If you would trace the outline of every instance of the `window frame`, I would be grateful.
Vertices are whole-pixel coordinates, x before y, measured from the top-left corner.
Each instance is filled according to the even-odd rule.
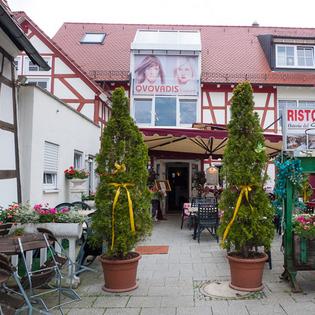
[[[183,101],[191,102],[195,102],[196,116],[196,122],[197,122],[199,118],[199,114],[198,109],[199,101],[198,97],[194,96],[171,95],[156,95],[150,96],[150,97],[146,95],[147,96],[134,96],[132,100],[132,117],[135,121],[136,125],[140,127],[145,127],[174,128],[172,127],[181,128],[186,127],[191,128],[193,124],[181,124],[180,121],[180,102]],[[168,98],[172,97],[176,99],[176,125],[172,126],[158,125],[155,124],[155,109],[156,103],[155,101],[156,97],[161,98]],[[151,121],[148,123],[138,123],[135,118],[135,101],[137,101],[138,100],[151,100]]]
[[[27,83],[36,83],[35,85],[50,92],[51,90],[51,78],[47,77],[46,78],[42,77],[28,77],[27,79]],[[46,82],[47,84],[47,89],[46,89],[42,87],[40,87],[37,83],[39,82]]]
[[[80,41],[80,44],[98,44],[102,45],[104,42],[107,34],[104,32],[86,32],[83,36]],[[86,37],[89,35],[103,35],[103,38],[101,40],[97,41],[96,40],[94,41],[90,40],[92,41],[86,41]]]
[[[288,68],[309,69],[315,69],[315,46],[311,45],[298,45],[280,44],[276,44],[275,47],[275,55],[276,61],[275,59],[276,68]],[[283,48],[289,47],[293,47],[294,51],[294,64],[292,65],[279,65],[279,59],[278,48],[280,48],[281,47],[285,47]],[[306,48],[311,48],[313,51],[313,65],[311,66],[304,66],[298,65],[298,49],[302,49],[301,48],[305,49]]]
[[[50,67],[50,70],[40,70],[40,67],[36,65],[35,66],[39,69],[37,70],[29,70],[29,63],[30,65],[31,60],[28,56],[24,56],[23,69],[24,71],[22,72],[26,75],[30,74],[31,75],[50,75],[51,73],[52,56],[42,56],[42,57],[47,63]]]
[[[58,180],[59,152],[60,146],[57,144],[48,141],[44,141],[43,163],[43,177],[42,181],[44,190],[57,190]],[[55,146],[56,152],[56,161],[54,161],[55,165],[55,170],[48,169],[45,164],[45,160],[47,148],[47,146]],[[52,179],[52,183],[47,183],[46,180],[47,179],[46,175],[50,175]]]
[[[74,150],[73,161],[73,163],[74,169],[79,170],[83,169],[84,168],[83,166],[84,158],[84,154],[83,152],[78,150]],[[78,161],[79,161],[78,165],[76,165],[76,156],[80,157],[79,158]]]

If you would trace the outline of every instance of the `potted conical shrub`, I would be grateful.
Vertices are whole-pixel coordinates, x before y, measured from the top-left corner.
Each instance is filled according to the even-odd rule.
[[[264,146],[264,138],[258,115],[254,110],[253,92],[249,81],[237,85],[233,92],[231,111],[231,119],[228,125],[228,141],[224,153],[222,174],[225,181],[225,188],[220,197],[219,207],[224,212],[218,232],[222,239],[222,247],[228,250],[228,259],[230,264],[231,276],[230,286],[235,289],[246,291],[256,291],[262,289],[262,275],[265,262],[268,258],[264,251],[269,251],[274,234],[273,216],[274,212],[267,195],[263,188],[266,179],[265,168],[267,161],[267,157]],[[265,249],[258,252],[259,247]]]
[[[97,157],[97,171],[100,176],[100,182],[95,196],[96,212],[93,218],[93,229],[98,237],[102,238],[105,243],[106,251],[100,258],[103,267],[105,283],[103,289],[112,292],[120,292],[133,290],[137,287],[136,276],[138,262],[141,257],[139,253],[133,252],[136,242],[150,233],[152,226],[152,221],[150,213],[150,194],[147,184],[148,172],[147,168],[148,162],[148,153],[141,134],[129,114],[129,103],[123,88],[117,88],[112,94],[112,115],[102,135],[100,152]]]

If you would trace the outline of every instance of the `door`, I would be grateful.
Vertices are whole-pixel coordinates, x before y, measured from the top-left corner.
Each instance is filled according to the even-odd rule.
[[[169,181],[171,187],[171,191],[167,194],[167,210],[170,214],[170,212],[181,212],[182,210],[183,203],[189,201],[189,163],[167,163],[167,177]]]

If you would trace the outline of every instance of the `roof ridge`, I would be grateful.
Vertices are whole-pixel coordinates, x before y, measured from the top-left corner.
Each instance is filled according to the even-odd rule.
[[[297,29],[301,30],[308,29],[312,30],[315,29],[315,27],[308,27],[286,26],[266,26],[258,25],[260,26],[244,25],[221,25],[199,24],[181,24],[159,23],[121,23],[99,22],[63,22],[62,26],[61,27],[64,25],[74,24],[81,25],[115,25],[120,26],[118,25],[125,26],[168,26],[175,27],[173,26],[188,27],[208,27],[229,28],[250,28],[255,29],[253,28],[261,29],[265,28],[272,29]],[[57,30],[57,32],[55,35],[59,32]]]

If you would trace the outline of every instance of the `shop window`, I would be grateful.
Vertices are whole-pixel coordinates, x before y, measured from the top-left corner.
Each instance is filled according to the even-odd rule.
[[[176,98],[174,97],[156,97],[155,100],[155,125],[158,126],[176,126]]]
[[[196,122],[196,101],[194,100],[180,100],[180,123],[181,125],[185,125],[187,124],[191,125]]]
[[[134,118],[137,124],[151,124],[152,108],[152,99],[135,99],[134,102]]]

